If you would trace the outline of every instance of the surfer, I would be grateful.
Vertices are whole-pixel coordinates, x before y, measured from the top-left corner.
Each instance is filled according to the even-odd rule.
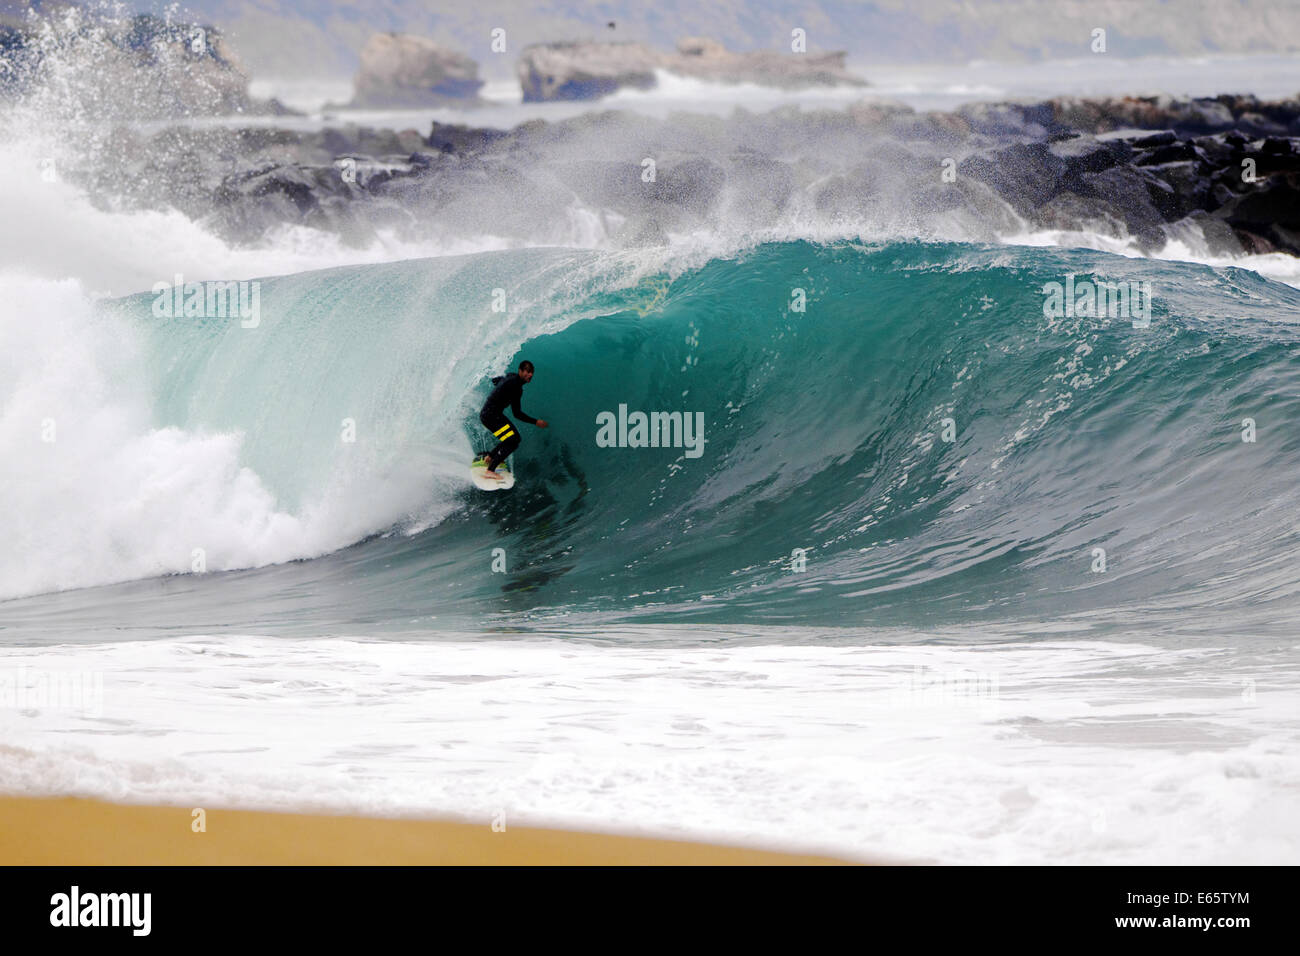
[[[521,440],[512,422],[505,417],[504,410],[508,405],[516,418],[542,428],[549,427],[544,419],[536,419],[523,412],[520,407],[523,386],[532,380],[535,366],[529,361],[521,361],[518,372],[492,378],[494,388],[487,398],[480,412],[480,421],[498,441],[498,445],[485,455],[487,467],[484,476],[496,480],[503,480],[495,470],[519,445]]]

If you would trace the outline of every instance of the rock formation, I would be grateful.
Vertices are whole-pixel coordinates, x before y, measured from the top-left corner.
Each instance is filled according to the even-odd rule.
[[[483,82],[478,78],[478,64],[466,55],[422,37],[390,33],[373,35],[361,51],[361,67],[355,79],[354,107],[421,107],[451,104],[463,105],[476,103]]]
[[[677,52],[664,52],[640,43],[608,42],[567,42],[530,45],[522,51],[517,69],[525,101],[576,100],[596,99],[626,88],[647,89],[656,85],[656,69],[722,83],[745,82],[788,89],[840,85],[866,85],[864,81],[846,72],[844,52],[789,54],[772,52],[732,53],[713,40],[695,37],[679,40]]]

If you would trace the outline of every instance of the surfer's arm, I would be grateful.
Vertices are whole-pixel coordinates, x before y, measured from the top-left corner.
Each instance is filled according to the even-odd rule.
[[[516,398],[513,402],[511,408],[513,415],[520,420],[532,424],[537,424],[538,420],[523,412],[520,407],[520,399]]]

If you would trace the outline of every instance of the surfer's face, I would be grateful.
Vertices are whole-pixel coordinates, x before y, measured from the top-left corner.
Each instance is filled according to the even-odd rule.
[[[534,374],[534,370],[521,370],[519,374],[523,382],[527,383],[531,381]]]

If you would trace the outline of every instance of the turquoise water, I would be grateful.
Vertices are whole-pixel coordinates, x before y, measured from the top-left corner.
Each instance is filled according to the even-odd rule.
[[[1062,250],[911,242],[873,245],[792,242],[671,269],[588,251],[539,249],[354,267],[262,280],[260,325],[250,330],[229,319],[156,319],[150,293],[117,301],[108,312],[137,338],[155,428],[243,435],[239,463],[258,477],[280,512],[303,516],[357,515],[392,494],[341,546],[257,569],[257,546],[207,549],[207,573],[157,576],[147,587],[167,600],[139,602],[140,584],[11,602],[5,609],[31,626],[73,619],[84,629],[125,618],[145,630],[175,625],[303,631],[409,630],[460,621],[515,626],[655,621],[912,627],[1033,622],[1070,614],[1195,628],[1286,619],[1297,599],[1295,474],[1300,458],[1300,292],[1245,271]],[[489,375],[525,358],[538,365],[523,408],[552,422],[546,432],[525,426],[512,493],[483,495],[464,482],[460,467],[486,438],[475,418]],[[1154,310],[1149,329],[1117,317],[1046,318],[1043,285],[1067,277],[1151,282]],[[600,447],[598,416],[627,411],[681,412],[703,420],[705,443],[697,458],[685,448]],[[1245,418],[1255,419],[1255,442],[1242,442]],[[805,311],[792,310],[793,289],[804,289]],[[491,311],[495,289],[504,291],[505,312]],[[355,442],[340,439],[344,421],[354,422]]]

